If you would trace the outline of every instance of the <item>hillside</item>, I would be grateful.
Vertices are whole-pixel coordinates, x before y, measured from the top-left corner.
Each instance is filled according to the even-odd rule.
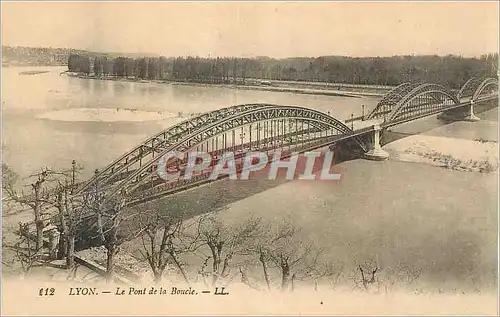
[[[136,58],[140,56],[148,56],[152,57],[156,56],[155,54],[145,53],[103,53],[67,48],[37,47],[24,47],[18,46],[14,47],[8,46],[2,46],[2,66],[6,67],[11,66],[62,66],[67,65],[70,54],[76,54],[93,57],[98,56],[106,56],[113,57],[124,56],[132,58]]]

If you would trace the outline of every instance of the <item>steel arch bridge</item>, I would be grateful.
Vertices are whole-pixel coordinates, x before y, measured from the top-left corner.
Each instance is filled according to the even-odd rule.
[[[485,79],[485,78],[472,77],[463,85],[457,94],[457,98],[460,99],[467,98],[471,98],[474,94],[476,90],[479,86]]]
[[[446,108],[454,104],[458,104],[459,100],[453,93],[443,86],[435,84],[419,83],[405,83],[398,86],[379,102],[374,110],[368,114],[367,119],[382,119],[389,122],[401,119],[410,118],[417,114],[425,115],[427,111],[433,111],[437,108]]]
[[[448,108],[451,106],[460,104],[458,98],[454,95],[446,88],[440,85],[432,84],[421,84],[411,90],[396,103],[388,116],[386,120],[390,122],[398,122],[402,120],[414,119],[419,116],[424,116],[430,113]]]
[[[477,87],[473,95],[472,96],[472,100],[476,101],[477,100],[482,96],[486,96],[494,94],[498,94],[498,79],[496,78],[485,78]]]
[[[466,82],[457,93],[458,100],[462,103],[468,103],[468,104],[481,102],[485,100],[495,98],[498,94],[498,78],[473,77]],[[467,115],[472,115],[472,117],[474,112],[470,113],[473,108],[467,109],[463,107],[456,107],[456,108],[447,110],[442,113],[442,118],[447,119],[453,119],[457,117],[463,117]],[[469,112],[468,114],[465,113]]]
[[[195,131],[206,123],[213,122],[234,114],[264,106],[259,104],[250,104],[248,105],[239,105],[203,113],[197,116],[181,122],[149,138],[111,163],[101,171],[96,171],[95,175],[81,186],[80,186],[73,192],[76,194],[86,190],[96,184],[101,184],[112,181],[124,176],[123,172],[128,173],[131,166],[135,163],[139,162],[139,166],[142,166],[143,157],[150,155],[154,157],[166,142],[171,142],[176,140],[186,134]]]
[[[452,91],[441,85],[415,82],[417,83],[408,82],[401,84],[389,92],[366,117],[367,120],[382,120],[389,125],[395,125],[402,121],[409,121],[432,114],[441,112],[449,109],[462,107],[461,103],[468,101],[476,101],[484,97],[497,93],[498,87],[498,79],[494,78],[470,78],[456,94]]]
[[[398,86],[385,95],[372,112],[360,120],[364,121],[361,128],[350,128],[346,123],[327,114],[308,108],[259,103],[239,105],[212,111],[190,118],[163,131],[149,138],[96,173],[87,181],[79,185],[73,192],[74,196],[96,195],[103,192],[107,202],[121,194],[125,193],[130,204],[145,201],[207,182],[210,171],[205,171],[186,180],[166,181],[159,178],[156,172],[158,162],[166,153],[177,151],[185,156],[166,166],[176,171],[184,169],[187,162],[187,153],[191,151],[209,152],[215,158],[226,152],[236,153],[236,158],[241,159],[246,151],[258,151],[270,154],[279,149],[285,156],[295,152],[303,152],[323,147],[342,140],[350,140],[364,153],[372,144],[364,136],[374,131],[374,124],[378,124],[383,129],[430,115],[464,108],[469,105],[471,100],[480,103],[494,101],[498,96],[498,80],[494,78],[473,78],[466,82],[459,92],[453,92],[441,85],[424,83],[405,83]]]
[[[415,88],[424,83],[418,82],[413,83],[411,82],[407,82],[399,85],[387,93],[377,105],[375,109],[370,112],[366,117],[367,120],[376,119],[386,118],[388,114],[390,114],[399,100],[400,100],[407,94]]]
[[[353,130],[343,122],[324,113],[311,109],[294,106],[282,106],[270,104],[247,104],[211,111],[187,120],[163,131],[148,139],[114,161],[101,171],[96,171],[94,176],[75,190],[74,195],[91,192],[95,190],[106,192],[106,198],[110,199],[123,192],[133,196],[144,191],[154,192],[158,191],[155,187],[179,186],[179,182],[171,185],[157,178],[155,173],[156,165],[162,156],[170,152],[177,151],[184,154],[194,150],[208,152],[216,156],[228,151],[243,153],[247,151],[273,151],[280,148],[283,153],[300,152],[327,145],[333,140],[344,139],[350,136],[361,150],[366,151],[366,147],[363,141],[353,134]],[[179,162],[181,166],[187,162],[187,157]],[[196,177],[186,182],[199,181]]]

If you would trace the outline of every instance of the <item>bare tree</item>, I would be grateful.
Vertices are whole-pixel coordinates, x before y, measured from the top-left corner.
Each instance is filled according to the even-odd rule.
[[[280,270],[281,286],[281,291],[289,290],[291,284],[293,289],[296,280],[303,280],[314,275],[326,275],[326,272],[319,274],[317,267],[321,250],[316,250],[312,244],[303,242],[298,236],[299,230],[289,221],[284,221],[271,235],[267,240],[267,244],[260,244],[257,249],[259,256],[259,260],[262,265],[264,276],[269,289],[270,288],[269,275],[267,265],[268,262],[272,263]]]
[[[368,276],[361,266],[358,266],[360,273],[361,273],[362,283],[365,290],[368,290],[368,285],[371,284],[375,283],[375,274],[377,273],[378,269],[377,267],[372,270],[368,273],[370,273]]]
[[[3,172],[4,190],[7,194],[7,200],[32,209],[34,213],[36,232],[36,249],[41,251],[44,242],[43,238],[46,220],[53,221],[55,220],[61,234],[59,243],[58,258],[66,257],[66,266],[69,268],[74,265],[74,246],[77,222],[75,205],[72,200],[70,193],[75,185],[76,175],[84,168],[77,166],[74,160],[71,169],[53,170],[45,167],[40,173],[29,176],[31,178],[36,177],[36,181],[31,184],[33,194],[25,195],[23,191],[20,195],[16,189],[19,177],[4,164],[2,167]],[[28,226],[23,234],[30,236]],[[53,214],[54,209],[50,207],[55,207],[57,213]]]
[[[209,285],[206,280],[207,277],[210,276],[210,273],[206,271],[207,267],[208,267],[208,263],[211,258],[210,256],[207,256],[204,261],[199,270],[198,271],[198,277],[197,281],[198,283],[200,276],[202,281],[206,287],[209,287]]]
[[[107,259],[106,268],[107,272],[106,281],[113,282],[115,278],[115,264],[116,256],[119,251],[122,244],[126,242],[134,239],[140,236],[146,227],[136,224],[143,224],[143,221],[139,220],[144,214],[141,209],[124,208],[128,195],[122,191],[118,197],[104,203],[104,196],[102,195],[90,199],[92,208],[98,219],[97,223],[98,235],[107,251]],[[84,200],[89,202],[89,199]]]
[[[20,265],[22,272],[25,277],[30,273],[32,268],[38,264],[40,260],[38,250],[35,245],[34,241],[29,237],[28,230],[28,224],[19,223],[19,233],[20,239],[16,243],[12,245],[4,243],[3,244],[4,247],[11,250],[15,252],[14,262],[17,261]]]
[[[74,200],[70,193],[72,187],[67,181],[63,184],[60,183],[56,191],[56,198],[54,204],[58,211],[57,216],[61,235],[60,237],[59,252],[58,254],[59,258],[66,257],[66,268],[72,268],[74,265],[75,241],[77,233],[78,225],[80,222],[83,214],[84,206]]]
[[[2,193],[4,194],[2,198],[2,203],[7,203],[11,202],[17,197],[9,197],[12,196],[16,196],[17,193],[15,188],[18,183],[19,179],[19,175],[12,170],[6,163],[2,163]]]
[[[66,266],[68,269],[74,266],[75,240],[77,232],[77,227],[81,220],[84,211],[87,207],[87,200],[75,199],[71,194],[76,185],[77,176],[83,169],[83,167],[77,165],[75,160],[73,160],[71,169],[62,170],[58,173],[61,177],[57,181],[58,184],[54,191],[54,196],[51,202],[58,212],[55,216],[59,231],[61,235],[59,242],[58,258],[66,257]]]
[[[196,252],[203,252],[201,248],[205,247],[209,251],[210,257],[203,255],[206,259],[212,261],[212,278],[211,285],[214,286],[220,278],[224,279],[227,278],[236,258],[245,256],[249,254],[248,244],[259,236],[260,230],[260,219],[249,219],[239,225],[229,225],[225,224],[213,214],[212,214],[199,217],[196,224],[196,232],[191,244],[191,249]]]
[[[174,262],[186,283],[189,284],[189,277],[180,258],[179,253],[187,252],[187,248],[183,246],[179,238],[182,228],[182,224],[183,218],[182,213],[178,212],[174,214],[165,215],[158,204],[157,204],[152,212],[153,214],[152,220],[145,224],[140,225],[145,228],[141,235],[143,247],[141,251],[142,256],[149,264],[153,272],[155,282],[161,282],[163,273],[167,266],[170,260]]]
[[[388,288],[392,288],[395,286],[402,287],[411,287],[415,285],[415,283],[420,277],[423,271],[414,265],[401,262],[396,265],[383,269],[386,273],[383,282],[387,292]]]
[[[45,224],[44,223],[44,210],[50,203],[49,197],[50,191],[47,187],[47,183],[53,183],[55,179],[53,177],[56,173],[48,168],[42,168],[40,172],[33,174],[28,177],[30,179],[34,179],[30,185],[32,193],[30,194],[26,194],[22,191],[20,194],[18,190],[19,184],[17,184],[19,178],[6,164],[2,164],[2,178],[3,190],[7,195],[6,197],[7,203],[12,202],[27,207],[33,211],[35,228],[36,228],[36,243],[35,247],[38,253],[41,253],[43,248],[43,232]]]
[[[335,289],[340,279],[344,272],[344,265],[339,265],[335,268],[334,266],[335,271],[331,274],[325,274],[324,276],[328,282],[328,283],[332,289]]]
[[[333,288],[336,284],[338,282],[339,278],[343,271],[343,266],[336,266],[329,262],[319,262],[312,266],[310,270],[305,272],[304,277],[312,279],[314,283],[314,288],[316,292],[320,282],[326,279]]]
[[[263,224],[261,227],[259,236],[255,239],[250,247],[251,252],[256,255],[258,261],[258,265],[261,266],[264,278],[266,285],[268,291],[271,291],[271,282],[269,264],[271,257],[270,251],[271,251],[270,245],[273,238],[272,233],[272,227],[268,224]]]
[[[240,266],[239,269],[241,276],[241,282],[251,288],[257,290],[261,290],[259,286],[249,280],[246,270],[247,269]]]
[[[269,275],[268,265],[267,263],[270,256],[267,248],[261,244],[259,244],[256,249],[259,257],[259,261],[262,267],[264,277],[268,291],[272,290],[271,289],[271,281]]]
[[[368,261],[361,265],[357,265],[356,269],[359,273],[360,279],[356,277],[356,274],[353,274],[352,278],[356,287],[361,289],[364,291],[370,291],[370,286],[375,284],[378,280],[376,274],[380,272],[380,269],[375,261]]]

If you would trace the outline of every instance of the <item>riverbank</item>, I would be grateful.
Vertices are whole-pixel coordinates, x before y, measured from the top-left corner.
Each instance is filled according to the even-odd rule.
[[[421,134],[406,136],[382,147],[389,152],[391,160],[427,164],[453,170],[461,171],[487,173],[498,173],[498,130],[498,109],[495,108],[479,114],[482,120],[475,122],[458,121],[434,128]],[[406,127],[401,127],[397,130],[404,131]]]
[[[292,87],[298,84],[286,84],[282,82],[277,86],[257,85],[259,84],[253,85],[247,84],[243,85],[211,83],[182,82],[162,80],[140,80],[133,78],[98,77],[90,75],[90,76],[67,72],[62,72],[61,75],[84,79],[103,80],[109,81],[160,84],[178,85],[198,87],[209,87],[226,88],[246,90],[266,91],[275,92],[281,92],[298,94],[317,95],[358,98],[363,97],[380,97],[384,95],[383,93],[348,91],[344,91],[336,89],[323,89],[300,87]],[[303,86],[307,84],[302,84],[299,86]]]
[[[428,164],[454,170],[461,171],[489,173],[498,171],[498,143],[492,141],[472,140],[467,140],[445,137],[441,137],[425,135],[415,135],[392,142],[383,148],[390,153],[390,159],[408,162]]]

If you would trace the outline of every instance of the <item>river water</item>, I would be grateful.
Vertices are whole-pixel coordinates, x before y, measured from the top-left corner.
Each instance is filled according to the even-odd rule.
[[[228,204],[227,217],[234,219],[250,213],[276,220],[288,214],[302,227],[306,237],[323,246],[329,259],[350,265],[374,258],[385,268],[406,263],[422,268],[425,277],[438,285],[465,285],[476,289],[495,285],[497,239],[497,174],[452,171],[429,165],[394,161],[380,162],[354,160],[337,165],[342,177],[340,182],[320,182],[294,181],[286,183],[270,183],[262,180],[243,182],[232,181],[220,182],[178,195],[175,204],[179,208],[204,210],[216,196],[218,204]],[[361,104],[365,105],[365,112],[373,109],[379,99],[304,95],[278,92],[250,91],[222,88],[89,80],[68,77],[58,74],[66,69],[62,67],[43,67],[50,72],[34,75],[21,75],[20,72],[36,68],[4,68],[2,78],[2,139],[3,161],[21,175],[28,175],[43,166],[58,168],[69,167],[73,158],[85,166],[85,178],[96,168],[101,168],[143,140],[191,114],[244,103],[259,102],[308,107],[327,112],[340,119],[361,115]],[[436,121],[430,120],[400,131],[429,130],[437,125]],[[476,126],[461,127],[458,137],[476,135],[463,130],[476,131]],[[454,136],[454,128],[440,130],[439,135]],[[485,118],[496,124],[497,116]]]
[[[21,174],[29,174],[43,165],[54,167],[69,166],[73,158],[86,167],[86,172],[91,173],[96,168],[102,168],[108,163],[148,137],[194,113],[198,113],[239,104],[262,102],[283,105],[295,105],[313,108],[326,112],[331,111],[332,115],[344,120],[350,117],[352,112],[356,116],[361,114],[363,103],[367,112],[374,107],[378,99],[300,95],[289,93],[238,90],[227,88],[124,82],[78,79],[58,74],[66,69],[62,67],[39,68],[51,72],[34,75],[20,75],[20,73],[35,68],[7,68],[3,69],[2,106],[4,119],[3,136],[4,160]]]

